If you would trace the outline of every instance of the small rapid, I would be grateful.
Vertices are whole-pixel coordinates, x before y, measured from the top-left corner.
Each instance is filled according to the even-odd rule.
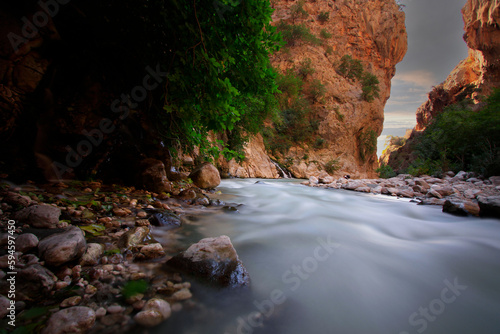
[[[500,220],[458,217],[442,213],[440,207],[422,206],[396,198],[306,187],[293,180],[224,180],[219,188],[221,200],[240,204],[237,212],[211,213],[182,228],[194,230],[181,241],[187,246],[202,237],[229,236],[251,277],[252,285],[250,293],[235,297],[230,293],[194,285],[193,290],[203,308],[193,308],[193,313],[162,324],[156,333],[218,333],[222,334],[275,333],[405,334],[418,333],[441,334],[500,333]]]

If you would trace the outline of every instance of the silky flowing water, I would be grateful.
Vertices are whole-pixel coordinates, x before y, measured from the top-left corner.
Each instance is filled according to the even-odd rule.
[[[236,212],[228,210],[223,213],[208,213],[184,224],[185,236],[181,241],[186,247],[204,237],[229,236],[253,281],[248,292],[217,290],[195,284],[192,289],[198,306],[175,315],[152,332],[157,333],[203,333],[238,334],[242,333],[381,334],[425,333],[434,334],[500,334],[500,220],[458,217],[442,213],[440,207],[419,206],[406,200],[344,191],[309,188],[290,180],[245,180],[224,180],[219,188],[223,201],[241,204]]]

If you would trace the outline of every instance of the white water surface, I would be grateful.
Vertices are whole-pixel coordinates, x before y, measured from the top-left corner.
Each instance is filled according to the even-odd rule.
[[[417,333],[440,334],[500,334],[500,220],[453,216],[441,212],[441,207],[424,206],[390,197],[306,187],[293,180],[224,180],[218,189],[222,192],[221,199],[227,202],[239,203],[238,212],[214,213],[208,214],[182,227],[191,231],[184,241],[186,247],[204,237],[229,236],[251,277],[252,282],[250,293],[241,295],[233,292],[213,290],[194,284],[193,293],[198,303],[204,305],[201,310],[195,307],[192,312],[175,314],[152,333],[282,334],[323,333],[356,334],[410,334]]]

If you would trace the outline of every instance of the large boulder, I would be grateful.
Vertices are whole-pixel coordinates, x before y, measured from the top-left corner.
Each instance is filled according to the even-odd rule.
[[[493,217],[500,218],[500,196],[492,196],[488,197],[482,196],[478,196],[478,202],[480,209],[480,216],[485,217]]]
[[[39,244],[39,250],[40,256],[45,262],[48,265],[58,266],[70,261],[78,259],[84,254],[87,246],[84,235],[81,229],[75,226],[71,226],[63,232],[54,234],[41,240]]]
[[[141,187],[156,193],[168,192],[172,192],[172,186],[167,177],[165,166],[163,162],[156,159],[148,158],[141,161],[139,168],[140,172],[138,178],[139,187]]]
[[[185,251],[175,256],[167,262],[168,266],[181,270],[194,276],[199,277],[212,284],[223,287],[237,287],[248,286],[250,282],[249,274],[237,254],[228,236],[222,236],[215,238],[206,238],[201,240],[197,243],[192,245]]]
[[[220,174],[216,167],[209,163],[204,163],[193,170],[189,176],[195,185],[203,189],[211,189],[216,188],[220,184],[221,180]]]
[[[64,334],[68,333],[75,334],[80,334],[87,333],[90,328],[94,325],[96,318],[95,312],[91,308],[82,306],[76,306],[61,310],[53,314],[48,321],[46,327],[42,330],[41,334]]]
[[[38,264],[33,264],[17,271],[17,291],[16,296],[17,300],[37,299],[44,295],[49,294],[54,287],[57,277],[48,269]]]
[[[27,224],[33,227],[38,228],[56,228],[59,223],[59,218],[61,214],[61,210],[58,208],[50,205],[44,204],[39,205],[34,205],[23,209],[17,212],[14,217],[17,220],[22,224]]]

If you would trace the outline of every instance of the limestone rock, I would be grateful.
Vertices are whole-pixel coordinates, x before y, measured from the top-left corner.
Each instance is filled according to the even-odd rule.
[[[81,229],[77,227],[72,226],[61,233],[54,234],[41,240],[39,246],[40,257],[49,265],[58,266],[70,261],[78,259],[82,256],[85,251],[87,244],[83,233]]]
[[[104,247],[102,244],[94,243],[89,243],[88,245],[87,243],[87,248],[80,261],[81,266],[94,266],[98,264],[101,256],[103,255],[104,251]]]
[[[192,245],[185,251],[175,256],[167,262],[167,265],[184,271],[195,276],[203,279],[215,285],[225,287],[235,287],[248,286],[250,282],[249,274],[237,254],[228,236],[221,236],[216,238],[206,238],[201,240],[197,243]]]
[[[19,235],[16,239],[16,250],[20,252],[24,253],[38,246],[39,242],[39,239],[34,234],[30,233],[26,233]]]
[[[42,295],[49,293],[53,288],[57,278],[51,271],[44,267],[38,264],[34,264],[22,269],[18,271],[17,278],[17,288],[21,295],[31,299],[38,298]],[[20,298],[19,297],[16,293],[16,297]]]
[[[483,196],[479,196],[478,198],[478,202],[480,209],[480,216],[485,217],[493,217],[500,218],[500,196],[493,196],[487,197]]]
[[[61,310],[53,314],[48,321],[46,327],[42,330],[42,334],[84,334],[94,325],[96,318],[95,312],[91,308],[82,306],[76,306]]]
[[[59,218],[61,214],[61,210],[58,208],[50,205],[44,204],[39,205],[34,205],[23,209],[19,211],[15,214],[15,219],[19,221],[20,223],[29,225],[36,228],[56,228],[59,223]]]
[[[163,162],[156,159],[148,158],[141,161],[139,169],[140,170],[138,178],[139,180],[139,186],[156,193],[168,192],[172,192],[172,186],[167,177],[165,166]]]
[[[189,176],[195,185],[203,189],[211,189],[215,188],[219,185],[221,181],[220,174],[216,167],[209,163],[204,163],[193,170]]]

